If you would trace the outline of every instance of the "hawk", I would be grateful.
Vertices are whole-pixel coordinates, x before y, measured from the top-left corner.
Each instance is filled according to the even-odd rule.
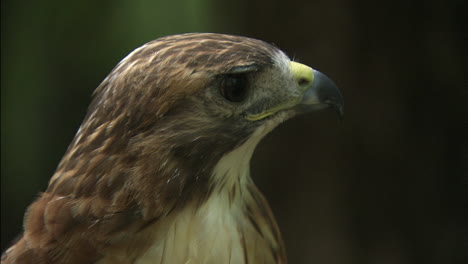
[[[87,115],[52,177],[46,190],[27,210],[24,219],[24,232],[21,238],[3,254],[2,263],[100,263],[170,264],[179,263],[287,263],[285,248],[277,225],[267,202],[250,178],[249,163],[256,146],[262,138],[279,124],[300,113],[332,107],[342,114],[343,98],[333,82],[323,74],[305,65],[292,61],[277,47],[259,40],[238,36],[207,33],[192,33],[164,37],[148,43],[133,51],[116,66],[95,91]]]

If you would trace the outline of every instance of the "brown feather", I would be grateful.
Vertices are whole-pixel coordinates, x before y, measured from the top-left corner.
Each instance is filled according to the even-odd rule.
[[[244,128],[233,128],[228,115],[222,123],[212,123],[210,118],[214,111],[210,103],[204,102],[205,108],[189,109],[192,100],[200,100],[203,89],[210,85],[217,75],[228,72],[234,67],[253,64],[262,65],[272,65],[272,58],[278,51],[275,47],[261,41],[242,37],[213,34],[186,34],[162,38],[149,43],[136,50],[120,62],[96,90],[88,114],[50,181],[48,189],[28,208],[24,221],[24,236],[3,255],[1,263],[94,263],[104,258],[109,263],[131,263],[149,247],[156,234],[147,231],[162,225],[160,220],[176,214],[189,203],[202,204],[212,192],[209,178],[214,167],[221,157],[246,140],[252,131]],[[286,262],[284,249],[279,232],[267,203],[256,187],[252,185],[246,210],[251,229],[244,230],[243,243],[245,252],[256,246],[246,238],[248,232],[258,233],[262,237],[271,241],[270,248],[277,264]],[[239,187],[234,186],[229,196],[231,201],[238,198]],[[246,253],[246,260],[255,259]]]

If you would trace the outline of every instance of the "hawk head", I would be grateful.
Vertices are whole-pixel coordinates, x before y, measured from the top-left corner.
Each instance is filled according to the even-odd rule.
[[[178,215],[200,215],[203,220],[189,219],[193,225],[199,222],[199,231],[209,237],[209,231],[203,229],[203,221],[215,229],[230,230],[217,226],[218,218],[232,226],[232,234],[228,231],[224,243],[229,240],[233,250],[235,241],[240,243],[238,255],[246,255],[251,242],[271,253],[262,260],[285,260],[280,236],[267,205],[250,179],[249,162],[255,147],[262,137],[282,122],[298,114],[317,109],[334,108],[342,115],[343,100],[338,89],[325,75],[305,65],[292,61],[276,47],[265,42],[245,37],[206,33],[169,36],[150,42],[135,50],[120,62],[96,90],[88,114],[50,182],[48,189],[29,209],[25,219],[25,234],[22,240],[29,253],[53,262],[83,258],[89,262],[105,259],[112,248],[125,248],[129,259],[138,259],[142,256],[161,254],[161,241],[168,239],[168,229],[180,221]],[[202,255],[203,249],[197,248],[197,254],[190,254],[190,246],[181,245],[175,252],[184,256],[180,261],[201,260],[194,257]],[[238,230],[248,230],[248,225],[259,237],[249,237]],[[234,258],[227,254],[216,263],[226,263]],[[80,254],[80,247],[86,248],[86,254]]]

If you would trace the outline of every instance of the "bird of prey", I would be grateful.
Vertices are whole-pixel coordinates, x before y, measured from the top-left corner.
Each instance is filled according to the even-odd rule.
[[[275,46],[259,40],[238,36],[207,33],[192,33],[164,37],[145,44],[132,52],[116,66],[95,91],[87,115],[61,161],[46,190],[27,210],[24,219],[24,232],[21,238],[2,255],[2,263],[77,263],[194,264],[201,263],[287,263],[285,248],[277,225],[267,202],[250,178],[249,163],[256,146],[262,138],[280,123],[300,113],[332,107],[342,114],[343,98],[333,82],[323,74],[305,65],[292,61]]]

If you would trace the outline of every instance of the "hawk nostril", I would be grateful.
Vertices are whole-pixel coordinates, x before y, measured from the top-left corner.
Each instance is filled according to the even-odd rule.
[[[305,86],[310,84],[309,80],[302,78],[298,80],[298,82],[299,86]]]

